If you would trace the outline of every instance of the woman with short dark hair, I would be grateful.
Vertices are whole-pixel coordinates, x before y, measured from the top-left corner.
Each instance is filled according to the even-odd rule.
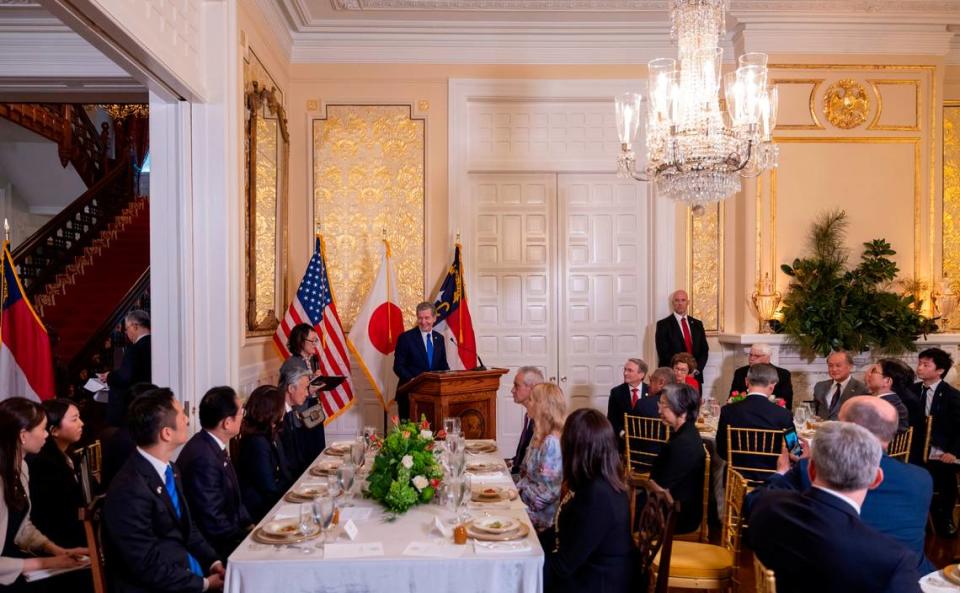
[[[42,406],[46,414],[48,436],[41,450],[37,455],[27,457],[30,472],[31,512],[34,525],[50,538],[66,546],[81,547],[86,545],[86,537],[79,516],[79,509],[85,505],[84,495],[71,454],[72,448],[82,437],[84,423],[80,418],[79,408],[70,401],[65,399],[52,399],[43,402]]]
[[[556,519],[556,543],[553,550],[547,550],[544,569],[544,593],[574,592],[609,593],[624,593],[631,590],[631,577],[634,567],[629,521],[629,506],[627,490],[622,480],[622,468],[616,439],[612,426],[603,414],[591,408],[575,410],[567,417],[561,437],[562,460],[565,491]]]
[[[652,467],[650,476],[660,487],[669,490],[674,500],[680,502],[681,506],[675,529],[678,534],[693,532],[699,528],[702,519],[703,501],[703,487],[705,456],[702,439],[696,425],[700,404],[700,394],[689,385],[676,383],[665,386],[661,393],[658,409],[661,418],[670,428],[673,433],[668,441],[662,448]]]
[[[259,522],[280,498],[292,480],[281,471],[286,465],[277,446],[276,437],[284,413],[284,398],[275,386],[263,385],[255,389],[245,403],[246,414],[242,420],[238,459],[236,465],[242,500],[254,523]]]

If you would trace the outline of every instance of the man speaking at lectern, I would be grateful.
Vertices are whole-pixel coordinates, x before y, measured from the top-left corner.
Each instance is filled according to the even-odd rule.
[[[449,370],[443,336],[432,329],[437,318],[434,303],[422,302],[416,306],[417,326],[401,334],[398,339],[395,351],[393,370],[399,379],[396,399],[400,418],[404,419],[409,417],[409,394],[399,392],[399,388],[422,373],[430,371],[444,371]]]

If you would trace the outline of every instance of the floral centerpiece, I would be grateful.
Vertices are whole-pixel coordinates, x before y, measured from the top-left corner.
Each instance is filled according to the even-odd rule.
[[[744,400],[748,395],[747,391],[732,391],[726,403],[729,404],[737,403]],[[786,400],[782,398],[776,398],[771,395],[768,399],[773,403],[781,407],[786,407]]]
[[[391,512],[401,514],[418,504],[427,503],[432,499],[443,475],[443,471],[433,455],[434,435],[427,420],[422,415],[420,424],[410,421],[400,422],[397,417],[393,417],[390,432],[380,443],[380,449],[374,461],[373,467],[367,479],[369,495]]]

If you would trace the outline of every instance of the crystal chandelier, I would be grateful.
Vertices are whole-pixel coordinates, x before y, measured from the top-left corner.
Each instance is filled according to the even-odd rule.
[[[725,199],[741,190],[740,177],[754,177],[777,164],[778,148],[771,140],[776,120],[778,99],[776,87],[767,87],[767,54],[746,52],[739,59],[739,68],[723,77],[727,115],[721,109],[720,94],[722,51],[718,44],[724,32],[726,0],[670,0],[672,20],[671,36],[678,41],[678,59],[666,58],[651,60],[648,65],[648,86],[646,97],[636,93],[627,93],[616,98],[616,113],[621,152],[618,158],[619,176],[654,182],[658,194],[683,202],[701,212],[703,205]],[[639,166],[631,146],[645,118],[646,122],[646,163]],[[641,110],[646,102],[646,118]]]

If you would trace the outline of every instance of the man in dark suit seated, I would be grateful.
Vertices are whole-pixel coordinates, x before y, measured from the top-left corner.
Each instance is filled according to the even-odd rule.
[[[238,478],[229,454],[229,442],[239,434],[243,415],[243,408],[236,393],[232,388],[225,386],[211,388],[204,396],[199,406],[199,419],[203,429],[195,434],[187,443],[178,457],[177,464],[182,473],[185,493],[193,517],[199,530],[222,558],[227,558],[242,541],[253,526],[251,518],[241,500]]]
[[[672,313],[663,319],[659,320],[656,325],[655,342],[658,359],[657,367],[670,367],[672,358],[676,354],[680,352],[686,352],[690,354],[696,359],[697,369],[693,375],[701,385],[708,358],[709,350],[703,325],[701,321],[687,315],[687,311],[689,304],[689,298],[685,290],[677,290],[671,296],[671,303]]]
[[[107,411],[107,421],[110,426],[117,427],[123,426],[127,409],[131,401],[130,388],[134,383],[151,383],[151,353],[150,318],[148,312],[139,309],[129,311],[124,318],[124,331],[131,344],[126,347],[120,367],[107,373],[99,373],[98,378],[109,386],[109,395]]]
[[[394,354],[394,372],[399,378],[397,389],[424,372],[449,370],[443,336],[438,332],[432,330],[437,317],[435,306],[432,302],[422,302],[416,306],[417,326],[399,335]],[[396,398],[399,418],[406,419],[409,415],[409,394],[398,392]]]
[[[310,379],[312,375],[310,371],[299,367],[291,367],[281,378],[279,389],[284,398],[284,413],[278,441],[281,457],[285,464],[285,474],[290,480],[285,489],[292,485],[310,465],[319,453],[313,451],[310,430],[304,422],[298,410],[307,399]]]
[[[869,391],[865,383],[853,377],[854,362],[850,353],[843,350],[831,352],[827,357],[827,372],[831,379],[815,383],[813,392],[815,412],[818,417],[825,420],[836,420],[842,404],[847,400],[858,395],[867,395]]]
[[[878,438],[884,452],[879,466],[883,473],[883,482],[875,489],[868,492],[861,509],[861,518],[867,525],[895,539],[912,551],[919,560],[917,570],[922,575],[936,570],[926,557],[924,551],[926,522],[932,494],[932,480],[928,472],[917,466],[901,462],[886,455],[886,448],[898,430],[898,414],[893,406],[880,398],[868,396],[856,396],[843,403],[839,413],[839,420],[856,424],[865,428]],[[767,490],[788,488],[802,493],[811,487],[808,471],[810,448],[805,448],[804,456],[791,466],[790,455],[785,449],[778,460],[777,471],[762,487],[750,493],[747,498],[748,508]]]
[[[106,496],[104,511],[104,540],[113,593],[140,593],[148,591],[159,591],[199,593],[203,591],[222,589],[224,580],[224,566],[193,522],[180,482],[171,460],[177,449],[188,440],[188,420],[180,403],[169,389],[158,389],[143,394],[130,406],[129,425],[138,447],[114,479]]]
[[[770,401],[776,385],[778,375],[774,367],[769,364],[760,363],[750,366],[746,379],[748,395],[742,401],[722,406],[718,424],[716,442],[717,453],[721,459],[727,460],[727,427],[740,428],[774,430],[780,431],[793,427],[792,415],[788,410]],[[776,457],[745,454],[739,454],[733,460],[735,465],[767,470],[774,470],[776,466]],[[768,472],[741,471],[747,480],[761,480],[767,478]]]
[[[543,373],[535,366],[524,366],[519,368],[514,378],[513,387],[511,391],[514,402],[525,409],[523,420],[523,425],[515,454],[512,459],[507,460],[512,476],[518,480],[523,461],[534,432],[534,423],[527,412],[533,387],[544,382]]]
[[[748,365],[736,368],[728,394],[735,391],[742,392],[746,390],[746,377],[749,367],[755,364],[770,364],[771,350],[769,344],[753,344],[748,353]],[[774,397],[785,399],[787,410],[792,410],[793,394],[791,375],[790,371],[776,366],[771,365],[776,370],[778,379],[773,392]]]
[[[914,428],[912,462],[921,463],[926,435],[926,422],[928,417],[933,417],[930,439],[930,450],[927,468],[931,473],[938,496],[933,502],[931,512],[938,535],[954,538],[958,532],[952,517],[958,494],[956,476],[960,454],[960,392],[943,379],[953,365],[951,355],[939,348],[930,348],[919,353],[916,374],[919,381],[912,386],[912,391],[916,398],[911,415],[911,424]]]
[[[608,401],[607,417],[614,429],[614,433],[617,437],[622,451],[623,447],[624,421],[624,414],[631,413],[643,398],[647,396],[648,386],[642,382],[649,368],[646,362],[639,358],[630,358],[623,364],[623,376],[624,382],[610,390]]]
[[[920,591],[917,557],[898,541],[873,529],[860,519],[860,511],[868,492],[881,484],[884,476],[879,466],[882,454],[880,441],[865,428],[848,422],[826,422],[818,431],[808,471],[813,487],[803,492],[788,490],[767,490],[754,504],[748,517],[750,546],[765,566],[775,572],[777,593],[911,593]]]
[[[668,367],[661,367],[654,370],[650,375],[647,396],[642,398],[635,407],[632,413],[643,417],[656,418],[660,416],[658,407],[659,403],[660,395],[666,385],[676,383],[676,375],[672,368]]]

